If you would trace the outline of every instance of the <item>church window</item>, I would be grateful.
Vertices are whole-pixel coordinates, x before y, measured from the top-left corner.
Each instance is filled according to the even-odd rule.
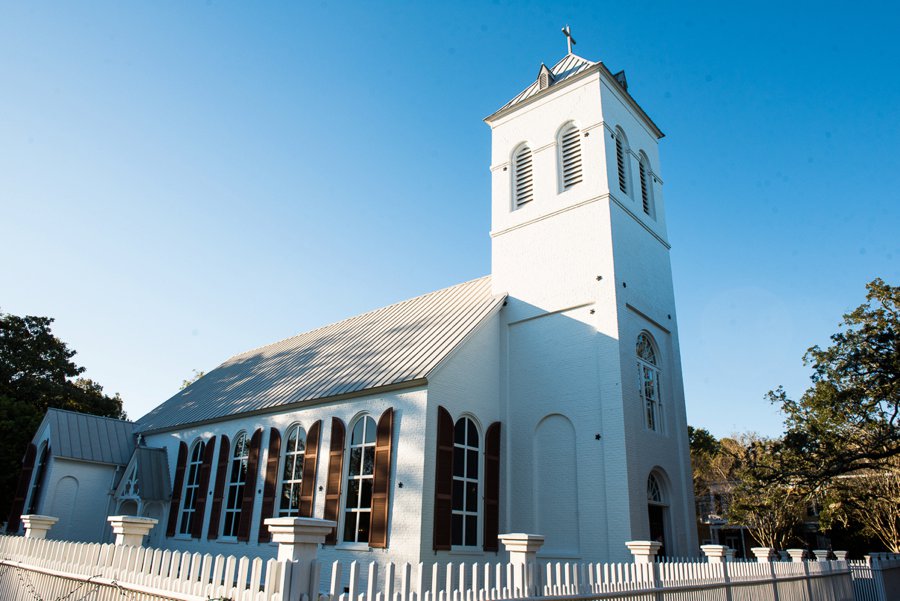
[[[641,188],[642,203],[644,213],[651,217],[654,217],[653,197],[652,180],[652,176],[649,165],[649,161],[643,151],[640,156],[639,165],[639,172]]]
[[[246,433],[241,431],[235,439],[229,469],[229,478],[227,487],[222,536],[227,537],[237,536],[240,522],[244,491],[248,474],[249,446]]]
[[[468,417],[461,417],[454,426],[453,480],[452,497],[452,522],[451,529],[453,546],[473,547],[478,545],[479,492],[480,460],[480,437],[475,421]]]
[[[579,129],[574,124],[570,124],[564,127],[559,136],[559,152],[560,162],[561,184],[562,190],[564,191],[574,186],[582,181],[581,142],[581,134]]]
[[[621,129],[617,128],[615,134],[617,170],[619,188],[622,193],[629,194],[629,149],[627,139]]]
[[[33,514],[38,513],[41,496],[41,491],[43,487],[46,470],[46,465],[50,451],[48,443],[44,442],[41,446],[40,452],[38,456],[38,461],[34,469],[33,481],[30,493],[28,507],[25,514]]]
[[[198,490],[200,486],[200,473],[203,460],[205,445],[202,441],[198,441],[192,448],[189,461],[186,468],[178,534],[191,535],[198,501]]]
[[[640,395],[645,416],[645,425],[649,430],[662,431],[661,415],[662,411],[660,400],[660,390],[659,386],[660,372],[656,349],[650,336],[642,332],[638,337],[636,348]]]
[[[282,467],[282,476],[279,515],[283,517],[299,516],[303,466],[306,446],[306,431],[298,425],[294,425],[288,431],[284,448],[284,455]]]
[[[343,541],[349,543],[368,543],[370,534],[376,443],[376,422],[371,416],[363,416],[356,421],[351,431],[347,479],[347,488],[344,517]]]
[[[514,195],[514,207],[518,208],[533,200],[533,182],[532,159],[532,151],[525,143],[514,152],[512,176]]]

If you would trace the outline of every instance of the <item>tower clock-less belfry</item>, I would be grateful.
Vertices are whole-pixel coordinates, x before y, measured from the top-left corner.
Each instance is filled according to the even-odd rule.
[[[692,554],[696,548],[694,513],[680,357],[658,147],[662,132],[629,94],[624,73],[612,74],[602,62],[591,62],[570,53],[550,69],[542,65],[534,83],[486,120],[492,131],[492,285],[495,292],[509,295],[501,318],[501,409],[507,432],[506,525],[510,530],[545,534],[544,553],[564,557],[614,558],[622,555],[625,540],[663,540],[666,554]]]
[[[697,547],[678,337],[657,143],[663,134],[629,94],[624,76],[574,54],[570,52],[551,68],[542,65],[527,88],[485,120],[491,128],[492,274],[357,316],[235,355],[136,421],[128,422],[50,409],[29,446],[7,531],[18,532],[23,513],[58,517],[50,537],[78,541],[109,541],[108,515],[136,515],[158,519],[147,544],[177,551],[271,557],[276,552],[265,522],[270,517],[319,517],[336,523],[318,554],[323,561],[431,562],[492,561],[503,555],[499,534],[531,533],[545,536],[541,559],[626,560],[626,540],[658,540],[668,555],[694,555]]]

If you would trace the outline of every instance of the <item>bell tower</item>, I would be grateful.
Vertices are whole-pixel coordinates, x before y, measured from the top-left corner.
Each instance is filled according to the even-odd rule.
[[[572,35],[566,30],[570,52],[552,67],[541,65],[529,86],[485,120],[492,130],[492,283],[495,292],[509,294],[502,316],[501,406],[507,428],[504,441],[506,504],[501,526],[513,532],[533,532],[545,535],[544,556],[607,560],[628,559],[625,541],[659,539],[669,555],[694,555],[697,545],[679,348],[658,149],[663,133],[629,94],[624,72],[614,74],[601,62],[592,62],[571,53]]]

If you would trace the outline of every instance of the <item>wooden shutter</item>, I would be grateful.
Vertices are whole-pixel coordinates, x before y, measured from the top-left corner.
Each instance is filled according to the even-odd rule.
[[[371,521],[369,541],[369,546],[375,548],[387,548],[389,515],[390,511],[391,467],[392,459],[392,441],[394,409],[389,407],[379,418],[376,429],[376,442],[374,464],[374,470],[373,493],[371,509]]]
[[[448,411],[442,407],[438,405],[437,430],[437,447],[436,452],[434,489],[435,493],[433,527],[433,550],[451,550],[452,538],[452,486],[454,439],[454,422]]]
[[[228,465],[230,458],[230,443],[229,438],[223,434],[220,438],[218,462],[217,465],[210,521],[207,533],[207,539],[212,540],[217,539],[219,532],[219,526],[221,517],[223,500]]]
[[[324,514],[324,519],[337,522],[339,513],[341,492],[343,476],[343,466],[345,431],[345,426],[339,418],[332,417],[331,438],[329,454],[329,469],[327,481]],[[337,527],[326,536],[325,544],[334,545],[337,541]]]
[[[501,426],[500,422],[493,422],[486,431],[485,440],[484,485],[484,511],[483,534],[483,551],[498,551],[499,517],[500,463],[500,440]]]
[[[12,534],[18,532],[21,515],[30,485],[33,472],[37,449],[33,443],[29,443],[27,447],[23,460],[22,469],[8,519],[7,528],[6,532]]]
[[[251,438],[247,467],[247,474],[241,504],[241,510],[237,532],[237,539],[240,541],[248,541],[256,492],[259,452],[261,444],[262,429],[258,428]]]
[[[206,445],[205,448],[200,469],[199,480],[199,486],[197,490],[197,496],[194,515],[191,530],[191,537],[198,539],[202,537],[203,525],[212,463],[215,449],[216,437],[212,437]]]
[[[260,518],[258,538],[258,542],[270,542],[271,534],[263,521],[273,516],[276,497],[276,488],[281,448],[281,437],[279,431],[273,427],[270,431],[269,445],[263,492],[263,499]]]
[[[566,129],[562,135],[560,141],[562,182],[564,191],[582,181],[581,149],[580,144],[580,130],[573,125]]]
[[[302,470],[302,477],[300,497],[299,514],[300,517],[312,517],[317,474],[317,460],[318,450],[321,434],[321,419],[312,425],[307,433],[307,437]]]
[[[184,479],[185,468],[187,459],[188,449],[186,443],[182,441],[179,445],[174,482],[172,492],[166,535],[168,537],[174,536],[177,524]]]

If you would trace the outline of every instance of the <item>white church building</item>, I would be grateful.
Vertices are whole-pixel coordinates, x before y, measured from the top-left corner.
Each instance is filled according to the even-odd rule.
[[[18,531],[22,513],[58,516],[49,538],[89,541],[108,540],[107,515],[145,515],[159,520],[147,543],[157,547],[214,553],[271,556],[276,552],[262,520],[279,516],[312,516],[338,523],[319,555],[323,560],[464,561],[494,558],[500,532],[528,532],[546,536],[539,558],[600,561],[629,559],[626,540],[659,540],[668,556],[698,553],[679,346],[658,146],[663,134],[628,92],[624,75],[570,53],[551,68],[542,65],[534,82],[485,120],[491,129],[492,275],[414,298],[236,355],[133,423],[50,409],[29,448],[8,529]]]

